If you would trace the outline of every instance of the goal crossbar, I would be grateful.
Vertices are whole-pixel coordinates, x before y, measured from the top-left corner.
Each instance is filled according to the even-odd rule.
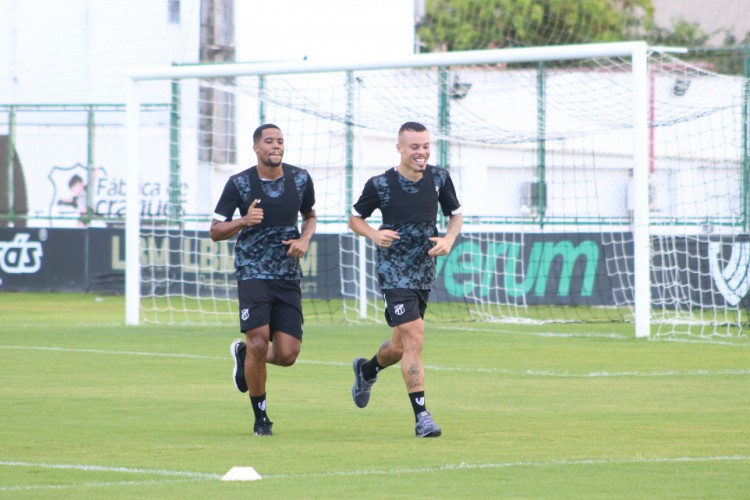
[[[136,68],[128,71],[128,77],[133,81],[194,78],[223,78],[240,76],[313,73],[341,71],[375,70],[463,65],[502,64],[554,61],[609,57],[629,57],[638,52],[646,53],[650,48],[645,41],[588,44],[496,49],[416,54],[399,58],[345,60],[347,59],[325,60],[306,59],[298,61],[261,62],[257,63],[232,63],[185,65],[156,68]]]

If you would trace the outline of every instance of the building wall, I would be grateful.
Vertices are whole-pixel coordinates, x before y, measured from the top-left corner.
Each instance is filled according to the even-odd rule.
[[[709,43],[714,46],[723,46],[724,34],[720,30],[726,30],[741,41],[750,30],[750,3],[746,0],[652,0],[655,9],[654,16],[657,25],[667,29],[671,28],[675,21],[680,20],[698,24],[705,33],[712,35]]]

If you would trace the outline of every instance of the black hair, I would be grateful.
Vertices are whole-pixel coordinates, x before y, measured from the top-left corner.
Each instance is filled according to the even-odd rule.
[[[83,180],[79,175],[75,174],[70,179],[68,185],[70,187],[77,183],[83,183]]]
[[[260,126],[254,131],[253,136],[253,143],[256,144],[260,141],[263,131],[267,129],[274,129],[281,130],[277,125],[269,123]]]
[[[427,130],[426,126],[418,122],[409,121],[405,123],[401,126],[399,130],[399,135],[406,130],[414,131],[419,132],[423,132]]]

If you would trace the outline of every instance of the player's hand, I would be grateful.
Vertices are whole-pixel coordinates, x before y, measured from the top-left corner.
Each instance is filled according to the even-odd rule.
[[[428,251],[428,255],[432,257],[447,255],[450,251],[452,247],[453,242],[446,238],[438,237],[430,237],[428,240],[436,244]]]
[[[249,207],[246,215],[242,217],[242,219],[245,225],[248,226],[256,225],[261,223],[264,217],[264,213],[262,208],[257,208],[256,206],[261,200],[255,199]]]
[[[393,241],[400,239],[399,234],[395,231],[385,229],[383,230],[379,230],[373,239],[376,244],[381,247],[386,248],[390,247]]]
[[[309,240],[303,239],[293,239],[289,240],[282,241],[282,245],[289,245],[286,255],[290,257],[297,258],[302,258],[306,253],[309,247]]]

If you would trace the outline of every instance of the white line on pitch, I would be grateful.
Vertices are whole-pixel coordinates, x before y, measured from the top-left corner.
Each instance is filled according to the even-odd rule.
[[[750,369],[728,370],[687,370],[683,371],[671,370],[655,372],[643,372],[633,371],[611,372],[603,371],[583,373],[561,372],[538,370],[518,370],[491,368],[473,368],[445,367],[425,365],[425,369],[439,371],[470,372],[496,373],[510,375],[524,375],[555,378],[596,378],[619,377],[668,377],[672,376],[733,375],[750,375]]]
[[[72,348],[36,346],[18,346],[0,345],[0,349],[32,350],[64,352],[92,353],[99,354],[124,355],[158,357],[167,357],[189,359],[202,359],[211,360],[226,359],[226,357],[186,354],[182,353],[164,353],[152,352],[130,351],[125,351],[98,349],[80,348]]]
[[[528,336],[535,336],[553,338],[598,338],[623,340],[634,339],[634,335],[626,335],[617,333],[599,332],[577,333],[549,332],[533,332],[508,329],[499,329],[472,327],[453,327],[446,325],[431,325],[430,328],[441,330],[474,332],[500,334],[506,334]],[[655,337],[647,339],[650,342],[662,342],[718,345],[750,348],[750,343],[746,342],[735,342],[718,339],[714,337],[708,338]]]
[[[437,371],[472,373],[480,373],[561,378],[596,378],[619,377],[646,377],[703,376],[750,375],[750,369],[720,370],[671,370],[651,372],[626,371],[618,372],[612,372],[602,371],[581,373],[546,371],[547,370],[489,368],[475,367],[451,367],[432,365],[425,365],[426,369]],[[165,353],[75,348],[50,347],[36,346],[16,346],[0,345],[0,349],[27,350],[88,353],[114,355],[122,355],[209,360],[226,360],[226,357],[173,353]],[[325,361],[299,359],[296,363],[323,366],[351,366],[351,362]]]
[[[544,332],[531,332],[515,330],[491,328],[467,327],[452,327],[448,325],[430,325],[429,328],[433,328],[439,330],[457,331],[478,332],[483,333],[504,334],[525,335],[536,336],[566,338],[599,338],[622,339],[629,339],[633,337],[631,336],[616,333],[600,332],[578,333]]]
[[[186,471],[176,471],[161,469],[150,469],[119,467],[79,464],[64,464],[38,463],[18,461],[0,461],[0,466],[19,467],[25,467],[47,469],[63,469],[84,471],[91,472],[110,472],[167,476],[183,477],[197,479],[221,479],[222,475],[218,474]]]
[[[733,462],[750,461],[750,456],[736,455],[732,456],[696,457],[654,457],[648,458],[637,456],[632,458],[588,459],[571,460],[529,461],[522,461],[491,463],[467,463],[449,464],[411,468],[373,469],[286,474],[282,473],[263,473],[263,479],[287,479],[317,477],[337,477],[439,472],[469,470],[484,470],[521,467],[547,467],[570,466],[679,463]],[[185,481],[220,480],[223,475],[200,472],[160,470],[88,465],[36,463],[9,461],[0,461],[0,466],[45,468],[50,469],[69,469],[87,471],[128,473],[177,477],[186,477]],[[110,483],[91,483],[97,485],[138,484],[123,482],[112,482]],[[0,488],[1,491],[24,487]]]
[[[750,369],[724,370],[688,370],[682,371],[672,370],[653,372],[624,371],[620,372],[610,372],[602,371],[583,373],[560,372],[541,370],[519,370],[496,368],[468,367],[450,367],[425,364],[424,368],[428,370],[452,372],[479,373],[533,376],[555,378],[596,378],[619,377],[655,377],[688,376],[745,375],[750,375]],[[331,362],[304,360],[298,360],[298,363],[320,365],[351,366],[351,363]]]
[[[488,463],[468,463],[450,464],[412,468],[376,469],[372,469],[345,471],[334,471],[314,473],[286,474],[263,474],[263,479],[287,479],[317,477],[344,476],[386,475],[395,474],[424,473],[464,470],[479,470],[521,467],[546,467],[590,465],[617,465],[640,464],[673,463],[687,463],[694,462],[698,463],[713,462],[750,461],[750,456],[718,456],[716,457],[663,457],[645,458],[637,457],[630,459],[593,459],[571,460],[557,460],[537,462],[522,461],[514,462]]]
[[[28,485],[8,486],[0,487],[0,492],[22,491],[41,490],[57,490],[75,488],[110,487],[117,486],[134,486],[151,485],[174,484],[194,482],[198,479],[185,479],[179,480],[163,479],[161,480],[139,481],[100,482],[94,482],[74,483],[62,485]]]

